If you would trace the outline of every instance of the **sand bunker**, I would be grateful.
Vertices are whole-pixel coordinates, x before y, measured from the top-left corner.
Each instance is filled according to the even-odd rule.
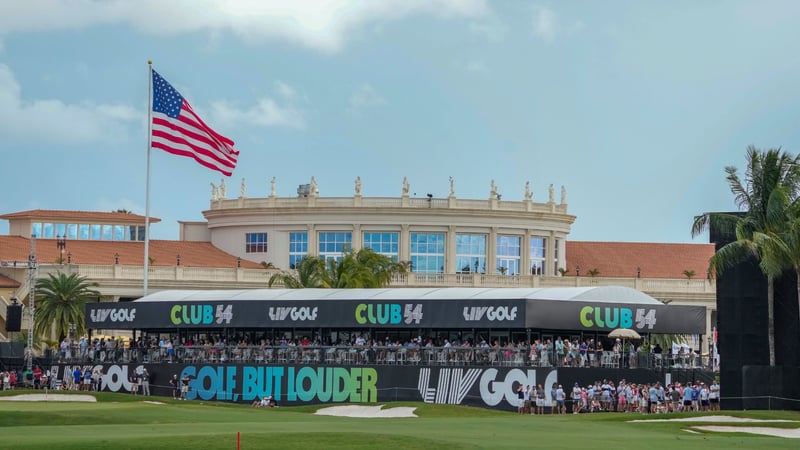
[[[691,433],[697,433],[697,430],[716,432],[739,433],[745,433],[787,438],[800,439],[800,428],[790,429],[782,428],[760,427],[744,427],[711,425],[706,426],[693,426],[685,431]],[[681,418],[665,419],[643,419],[633,420],[629,422],[692,422],[715,423],[759,423],[798,422],[793,420],[788,420],[776,419],[772,420],[745,418],[721,415],[713,415],[711,416],[702,416]]]
[[[417,417],[414,413],[415,407],[397,407],[386,409],[382,409],[384,405],[371,406],[351,405],[344,405],[325,408],[317,410],[315,414],[320,415],[346,417],[369,418],[392,418]]]
[[[20,395],[0,397],[0,401],[60,401],[89,402],[95,402],[97,401],[95,397],[90,395],[70,394],[24,394]]]
[[[713,426],[697,426],[693,428],[705,431],[735,433],[745,433],[763,435],[796,439],[800,439],[800,428],[791,429],[762,427],[746,427],[724,426]]]
[[[776,419],[774,420],[768,420],[745,418],[721,415],[713,415],[711,416],[702,416],[667,419],[642,419],[632,420],[629,422],[695,422],[728,423],[763,423],[786,422],[795,422],[797,421]]]

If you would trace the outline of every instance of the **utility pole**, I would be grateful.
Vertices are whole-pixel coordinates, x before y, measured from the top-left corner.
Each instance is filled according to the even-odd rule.
[[[27,351],[25,356],[26,368],[28,371],[32,371],[33,359],[33,337],[34,333],[35,291],[36,280],[37,276],[38,264],[36,260],[36,236],[32,234],[30,241],[30,252],[28,262],[29,303],[28,306],[28,322]]]

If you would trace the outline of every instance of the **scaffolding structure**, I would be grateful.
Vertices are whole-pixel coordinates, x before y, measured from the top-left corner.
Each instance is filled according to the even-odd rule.
[[[35,291],[38,267],[36,256],[36,236],[32,235],[30,241],[30,251],[28,261],[28,280],[29,286],[28,309],[28,325],[27,346],[25,354],[25,365],[28,372],[32,371],[34,355],[34,329],[35,307]]]

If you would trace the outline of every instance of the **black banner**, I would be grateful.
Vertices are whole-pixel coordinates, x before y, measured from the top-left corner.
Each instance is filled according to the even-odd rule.
[[[152,395],[171,397],[173,393],[169,380],[175,375],[179,380],[188,375],[190,388],[186,400],[226,401],[250,403],[265,396],[271,396],[281,405],[295,405],[329,403],[380,403],[392,401],[420,401],[429,403],[460,404],[511,410],[518,407],[517,387],[544,386],[547,407],[551,404],[551,386],[561,384],[569,395],[575,382],[584,387],[604,379],[617,381],[625,379],[629,382],[646,383],[708,379],[714,374],[698,372],[665,375],[646,369],[550,368],[474,366],[451,367],[431,366],[378,366],[374,365],[340,366],[175,364],[105,364],[101,365],[53,365],[51,371],[61,388],[68,389],[73,385],[72,375],[75,370],[100,370],[103,374],[99,387],[101,391],[120,392],[132,392],[131,374],[140,373],[146,368],[149,375],[149,388]]]
[[[597,302],[528,300],[526,307],[526,327],[556,330],[588,330],[608,331],[618,328],[634,329],[639,332],[647,333],[706,334],[706,308],[699,306],[627,304],[601,303]]]
[[[358,301],[354,300],[334,301],[255,301],[246,301],[91,303],[86,305],[86,326],[90,329],[163,329],[180,327],[201,328],[289,328],[296,327],[363,328],[398,327],[415,328],[523,328],[525,324],[525,300],[479,301],[455,301],[428,300],[424,301]]]
[[[606,303],[569,301],[517,300],[457,300],[391,301],[387,302],[350,300],[324,301],[267,301],[248,301],[219,301],[92,303],[86,305],[86,326],[90,329],[151,329],[190,328],[295,328],[299,327],[330,328],[378,328],[387,327],[410,328],[530,328],[556,330],[611,330],[617,328],[629,328],[648,333],[678,333],[705,334],[705,307]]]

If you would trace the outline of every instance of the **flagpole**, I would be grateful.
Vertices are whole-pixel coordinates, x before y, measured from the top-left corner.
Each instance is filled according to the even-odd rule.
[[[152,140],[152,107],[153,103],[152,94],[152,80],[153,76],[152,61],[148,60],[148,116],[148,134],[147,157],[146,182],[145,222],[144,260],[143,289],[143,296],[148,295],[149,252],[149,241],[150,233],[149,229],[150,221],[150,167]]]

